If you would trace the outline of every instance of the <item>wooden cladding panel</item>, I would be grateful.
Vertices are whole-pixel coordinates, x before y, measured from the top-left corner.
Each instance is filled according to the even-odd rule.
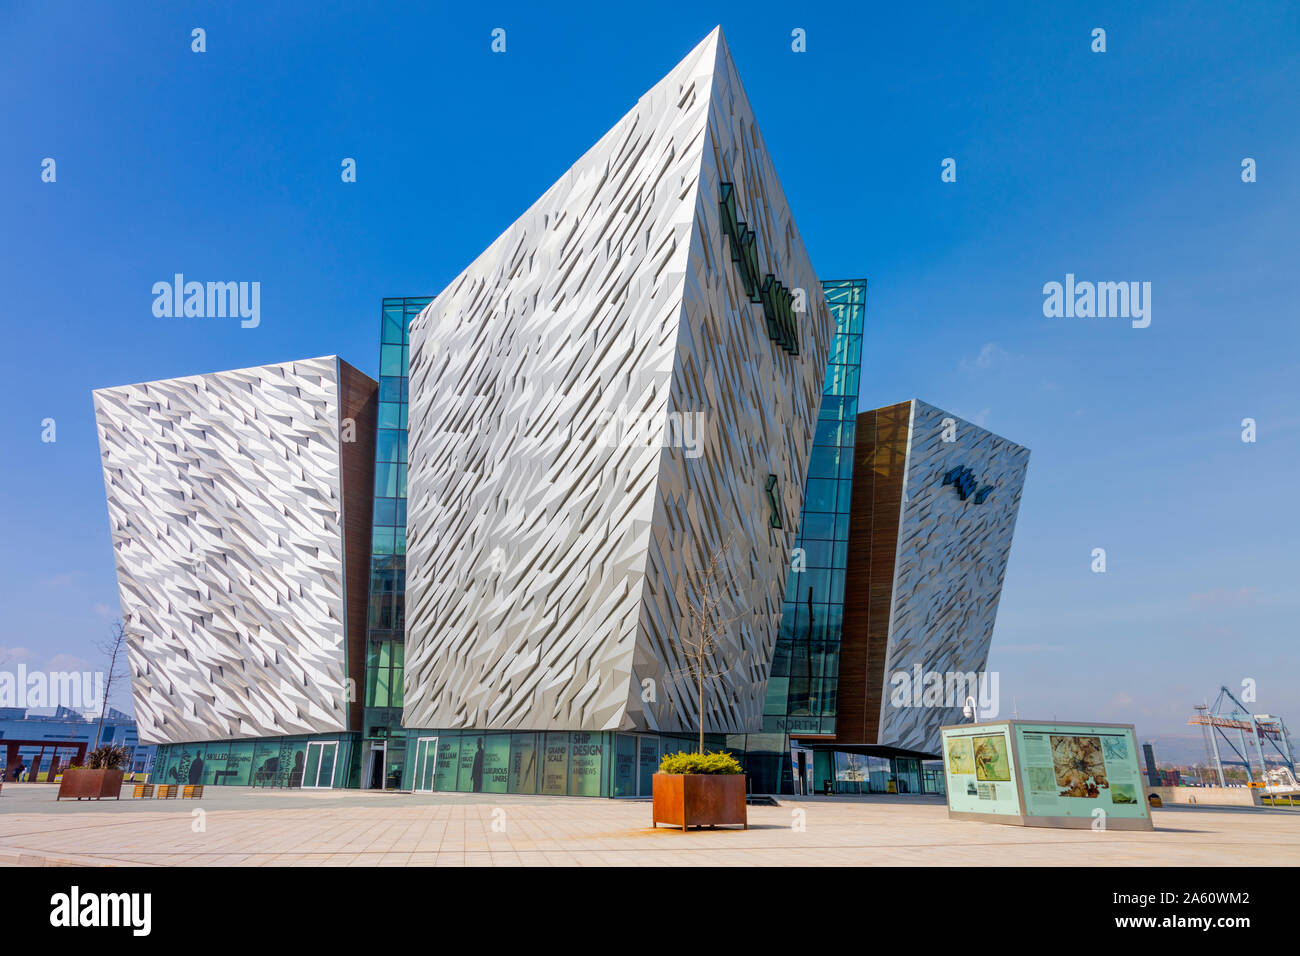
[[[878,743],[880,713],[885,691],[885,666],[912,403],[906,402],[859,414],[857,421],[842,637],[837,688],[836,743],[866,745]]]
[[[378,405],[378,383],[339,359],[339,410],[341,431],[349,418],[354,424],[353,442],[342,440],[340,444],[340,463],[342,482],[345,571],[347,676],[352,680],[353,697],[348,707],[348,725],[350,730],[361,730],[363,722],[363,696],[372,531],[374,472]],[[341,432],[341,440],[349,437],[346,431]]]

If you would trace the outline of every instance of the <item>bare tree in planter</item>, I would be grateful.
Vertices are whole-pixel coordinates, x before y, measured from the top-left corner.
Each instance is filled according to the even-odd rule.
[[[711,554],[707,565],[687,578],[687,587],[694,591],[695,602],[687,604],[686,626],[679,631],[678,641],[687,665],[684,673],[689,676],[697,692],[699,736],[698,753],[704,754],[704,700],[706,683],[719,680],[741,662],[727,664],[719,660],[721,641],[730,626],[741,615],[725,616],[722,611],[728,606],[735,607],[739,597],[730,579],[725,577],[726,567],[725,560],[733,540],[730,535],[725,542]]]
[[[119,620],[111,625],[109,637],[96,643],[97,648],[108,660],[108,668],[105,679],[105,687],[93,750],[99,747],[102,729],[113,685],[116,678],[126,676],[123,669],[123,663],[125,656],[125,631],[123,623]]]

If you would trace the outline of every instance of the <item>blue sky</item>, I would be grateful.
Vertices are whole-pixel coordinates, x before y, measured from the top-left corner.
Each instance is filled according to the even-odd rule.
[[[993,12],[952,5],[805,10],[800,4],[657,4],[653,21],[604,3],[543,12],[537,5],[199,4],[5,4],[0,42],[0,260],[4,268],[6,413],[0,417],[2,647],[31,666],[90,661],[118,606],[90,393],[96,387],[336,353],[375,375],[380,297],[437,293],[716,24],[721,22],[814,264],[824,278],[867,276],[871,283],[862,408],[918,397],[990,427],[1034,451],[989,667],[1000,671],[1004,710],[1035,718],[1133,720],[1143,738],[1175,739],[1194,703],[1254,677],[1259,707],[1300,723],[1295,477],[1300,466],[1300,354],[1294,279],[1300,251],[1300,13],[1293,4],[1009,5]],[[178,271],[198,279],[261,281],[261,325],[154,318],[150,288]],[[1065,278],[1152,283],[1152,323],[1044,317],[1042,286]],[[358,182],[340,182],[342,157],[357,159]],[[191,28],[207,30],[207,53],[191,53]],[[492,28],[507,30],[507,53],[489,51]],[[1092,548],[1107,549],[1107,573],[1090,571]],[[957,183],[939,181],[944,157],[957,159]],[[1244,417],[1258,421],[1258,442],[1240,441]],[[1242,158],[1256,159],[1258,182],[1241,182]],[[1092,28],[1107,30],[1107,52],[1090,51]],[[793,28],[807,30],[807,53],[790,51]],[[57,160],[57,182],[41,182],[42,158]],[[45,417],[57,420],[57,442],[40,442]]]

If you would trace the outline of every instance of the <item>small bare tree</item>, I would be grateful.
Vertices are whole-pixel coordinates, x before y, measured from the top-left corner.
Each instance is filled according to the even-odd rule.
[[[706,566],[687,578],[687,585],[695,591],[695,603],[688,603],[686,627],[679,632],[678,640],[687,663],[686,671],[697,691],[699,732],[698,753],[704,754],[704,699],[706,682],[717,680],[733,669],[736,663],[728,664],[719,659],[721,640],[730,626],[741,615],[723,616],[724,605],[736,606],[737,596],[729,579],[725,578],[725,559],[732,543],[731,536],[711,555]]]
[[[123,623],[119,620],[111,625],[109,637],[96,643],[97,649],[108,659],[108,667],[105,678],[105,687],[93,750],[99,747],[104,722],[113,685],[116,678],[126,676],[123,669],[123,661],[125,657],[125,631]]]

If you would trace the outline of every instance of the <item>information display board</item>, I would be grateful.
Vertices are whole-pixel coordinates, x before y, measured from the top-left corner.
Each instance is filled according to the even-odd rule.
[[[968,725],[963,727],[943,729],[942,736],[949,809],[971,813],[1021,816],[1021,808],[1010,735],[1005,726]]]
[[[1131,726],[1038,724],[1015,723],[1016,749],[1021,762],[1026,816],[1030,818],[1082,817],[1092,824],[1098,808],[1104,811],[1108,826],[1117,818],[1150,820],[1134,731]]]
[[[942,727],[941,734],[950,817],[1031,826],[1106,829],[1153,829],[1139,763],[1133,725],[1029,722],[1013,720]]]

